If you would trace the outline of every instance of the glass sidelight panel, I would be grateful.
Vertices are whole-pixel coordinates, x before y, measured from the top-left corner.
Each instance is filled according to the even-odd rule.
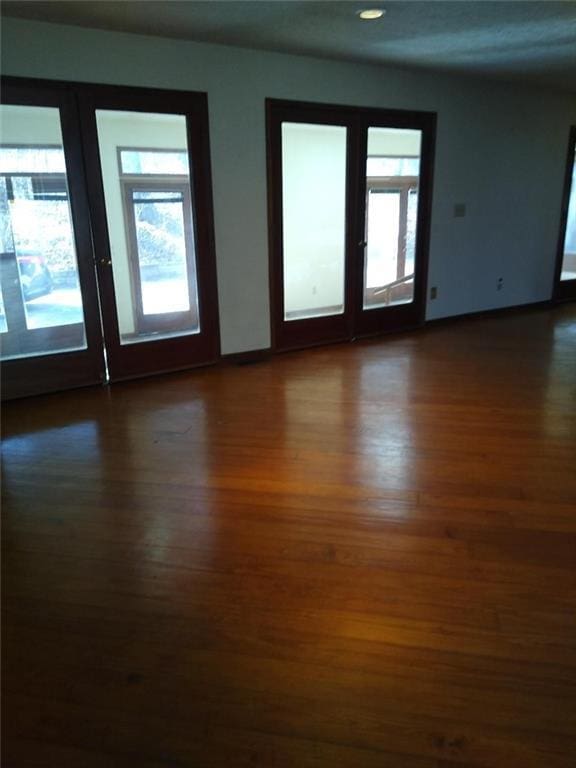
[[[560,277],[561,281],[572,280],[576,280],[576,158],[575,156],[572,173],[569,202],[566,223],[562,264],[561,273]]]
[[[398,238],[400,226],[400,212],[401,190],[368,188],[368,199],[367,227],[368,235],[368,256],[366,266],[366,288],[377,287],[392,283],[397,279],[398,245]]]
[[[368,134],[366,169],[366,205],[363,309],[372,309],[401,304],[411,303],[414,299],[415,255],[421,144],[421,131],[417,130],[369,127]]]
[[[2,335],[2,359],[18,358],[87,349],[82,298],[80,288],[59,109],[51,107],[8,105],[0,105],[1,134],[0,155],[0,329]]]
[[[3,295],[0,284],[0,333],[6,333],[8,329],[6,318],[6,314],[4,304]]]
[[[118,323],[121,344],[131,344],[171,337],[199,334],[200,328],[196,267],[195,231],[190,188],[186,116],[180,115],[104,110],[96,110],[96,116]]]
[[[282,127],[282,197],[284,316],[286,321],[340,314],[344,312],[345,268],[347,128],[341,126],[283,122]]]
[[[162,314],[176,311],[188,311],[190,307],[190,298],[186,264],[185,212],[187,210],[184,190],[179,192],[169,188],[155,189],[130,189],[130,212],[136,232],[136,251],[141,290],[142,310],[144,315]],[[163,283],[163,290],[158,289],[159,283]]]

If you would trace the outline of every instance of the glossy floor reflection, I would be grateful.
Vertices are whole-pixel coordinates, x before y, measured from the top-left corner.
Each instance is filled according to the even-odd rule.
[[[4,409],[4,766],[264,767],[431,768],[467,766],[573,768],[576,755],[576,308],[564,308],[461,322],[385,339],[287,354],[254,366],[227,366],[10,403]]]

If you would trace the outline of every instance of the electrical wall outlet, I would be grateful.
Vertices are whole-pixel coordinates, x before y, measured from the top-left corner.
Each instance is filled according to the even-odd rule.
[[[501,291],[503,287],[503,278],[501,277],[499,277],[497,281],[497,285],[496,287],[497,291]]]
[[[437,286],[432,286],[430,289],[430,298],[431,300],[435,300],[437,297],[437,293],[438,291]]]

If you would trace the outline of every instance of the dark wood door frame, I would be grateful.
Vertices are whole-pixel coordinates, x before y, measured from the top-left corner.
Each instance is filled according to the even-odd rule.
[[[59,109],[71,221],[83,307],[86,349],[50,354],[37,354],[50,336],[50,329],[36,329],[26,333],[26,347],[35,348],[34,356],[2,360],[1,366],[2,400],[104,382],[105,370],[98,296],[92,249],[91,231],[82,153],[79,131],[79,118],[76,101],[73,94],[66,84],[30,79],[2,77],[2,103],[32,107],[45,106]],[[81,326],[73,325],[59,332],[61,340],[68,339],[73,343],[81,338]]]
[[[85,85],[79,93],[84,151],[87,174],[91,180],[89,198],[92,217],[93,235],[100,289],[104,333],[111,381],[167,371],[183,369],[216,361],[219,356],[218,304],[215,260],[207,96],[201,93],[117,86]],[[129,344],[121,344],[117,316],[110,247],[95,114],[97,109],[108,110],[178,114],[186,117],[190,188],[194,214],[196,268],[197,272],[200,333]]]
[[[436,122],[436,113],[368,108],[266,99],[270,294],[272,350],[278,351],[352,339],[422,325],[425,319],[427,274]],[[342,126],[347,128],[346,210],[344,314],[284,321],[282,199],[282,158],[281,127],[283,122],[295,122]],[[361,163],[366,156],[368,127],[388,127],[422,130],[416,253],[417,274],[415,278],[414,303],[364,311],[362,307],[367,178]]]
[[[576,144],[576,125],[570,127],[564,180],[561,212],[554,281],[553,300],[558,302],[576,299],[576,280],[561,280],[562,267],[564,258],[564,249],[569,207],[572,185],[572,180],[575,160]]]
[[[342,112],[338,107],[297,102],[290,102],[267,99],[266,106],[268,209],[269,239],[269,269],[271,332],[272,351],[294,348],[300,348],[349,338],[352,333],[350,313],[284,321],[285,314],[283,281],[282,160],[281,127],[283,122],[296,122],[347,127],[345,254],[352,249],[355,238],[354,227],[351,221],[356,192],[356,170],[353,162],[356,152],[353,144],[356,140],[355,132],[350,129],[351,114]],[[354,276],[350,261],[347,257],[344,266],[344,306],[350,306],[354,293]]]
[[[421,131],[420,170],[418,181],[418,203],[416,233],[414,290],[412,303],[363,310],[363,280],[357,280],[357,291],[353,306],[355,335],[359,337],[368,336],[420,327],[425,323],[430,233],[436,130],[436,113],[396,110],[363,109],[361,113],[361,128],[359,140],[359,156],[362,161],[367,155],[368,128],[401,128]],[[366,210],[368,180],[364,174],[358,174],[357,215],[356,224],[360,242],[365,240]]]
[[[202,365],[216,361],[220,355],[220,347],[213,219],[207,97],[205,93],[102,85],[12,77],[2,77],[2,102],[9,104],[59,107],[60,111],[71,207],[88,346],[88,350],[2,361],[2,398],[11,398],[103,382],[107,376],[102,334],[105,334],[110,381]],[[178,114],[187,117],[187,133],[191,203],[195,214],[193,218],[200,326],[201,333],[120,346],[103,189],[100,169],[95,112],[96,108],[128,111]]]

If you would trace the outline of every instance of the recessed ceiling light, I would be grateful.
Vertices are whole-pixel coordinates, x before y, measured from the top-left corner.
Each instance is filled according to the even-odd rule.
[[[383,9],[367,9],[359,12],[358,14],[361,19],[368,20],[375,20],[381,18],[387,12]]]

